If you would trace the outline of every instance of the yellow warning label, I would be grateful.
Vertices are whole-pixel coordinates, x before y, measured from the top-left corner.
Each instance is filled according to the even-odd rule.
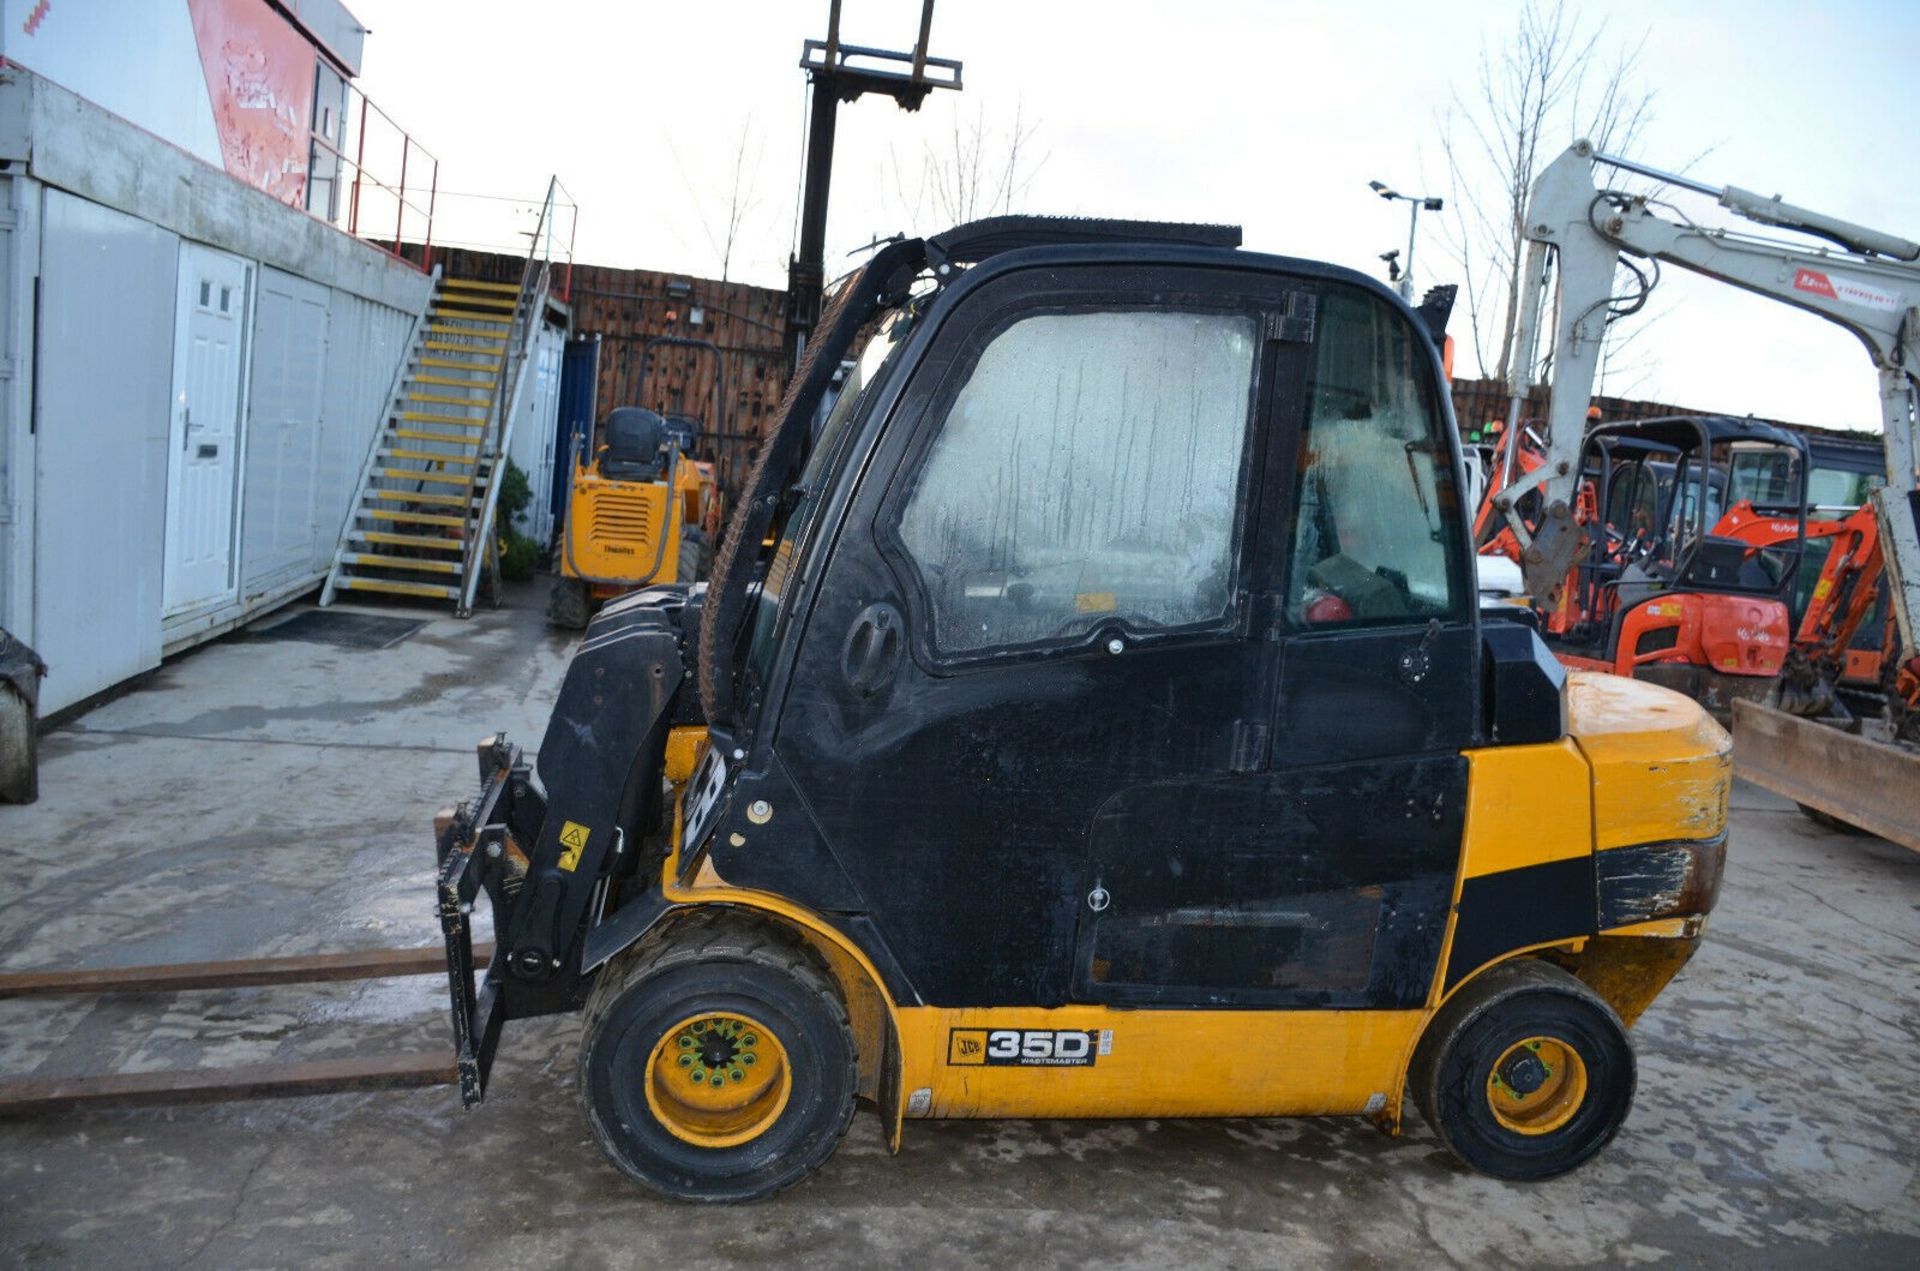
[[[590,837],[590,828],[575,822],[565,821],[560,834],[560,841],[566,849],[558,863],[560,869],[570,872],[575,871]]]

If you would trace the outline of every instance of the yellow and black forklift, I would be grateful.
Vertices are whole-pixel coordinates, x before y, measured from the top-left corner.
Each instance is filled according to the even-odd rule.
[[[590,1129],[618,1167],[651,1189],[692,1200],[747,1200],[793,1184],[828,1159],[861,1100],[875,1107],[895,1148],[911,1118],[1362,1115],[1397,1133],[1405,1091],[1462,1161],[1500,1179],[1542,1179],[1572,1169],[1607,1145],[1628,1116],[1636,1075],[1628,1029],[1694,952],[1721,879],[1730,777],[1728,736],[1693,701],[1648,683],[1564,670],[1521,609],[1477,607],[1461,453],[1437,350],[1411,309],[1381,285],[1344,268],[1241,251],[1234,227],[1008,217],[885,246],[832,292],[705,586],[654,586],[606,605],[577,648],[535,762],[499,735],[479,746],[480,794],[438,818],[439,892],[464,1100],[481,1102],[506,1021],[583,1010],[577,1081]],[[474,905],[490,905],[496,951],[477,974],[470,925]],[[853,369],[818,429],[815,409],[844,360]]]

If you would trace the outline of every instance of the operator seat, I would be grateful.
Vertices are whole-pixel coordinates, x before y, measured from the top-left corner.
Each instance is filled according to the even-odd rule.
[[[602,477],[612,480],[649,482],[659,478],[663,464],[663,452],[667,431],[665,422],[657,412],[639,407],[618,407],[609,412],[604,429],[605,441],[600,450],[597,467]]]

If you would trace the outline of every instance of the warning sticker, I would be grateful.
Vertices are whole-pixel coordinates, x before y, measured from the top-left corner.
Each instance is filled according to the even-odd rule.
[[[560,841],[565,849],[558,863],[560,869],[570,872],[576,870],[590,836],[589,828],[576,822],[565,821],[560,834]]]
[[[1863,280],[1838,273],[1826,272],[1800,267],[1796,271],[1792,285],[1795,289],[1824,298],[1852,304],[1859,307],[1891,312],[1896,312],[1905,307],[1903,297],[1875,286]]]

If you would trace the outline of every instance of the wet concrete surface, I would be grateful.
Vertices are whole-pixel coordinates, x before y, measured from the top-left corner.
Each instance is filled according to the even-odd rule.
[[[893,1265],[1587,1265],[1920,1265],[1920,1020],[1915,971],[1920,935],[1920,856],[1818,827],[1770,794],[1737,787],[1728,875],[1704,949],[1636,1029],[1642,1075],[1635,1110],[1613,1146],[1574,1176],[1530,1187],[1501,1184],[1458,1168],[1417,1120],[1395,1141],[1360,1120],[909,1123],[903,1154],[889,1158],[875,1117],[864,1113],[821,1174],[770,1202],[723,1211],[656,1200],[625,1182],[590,1141],[573,1095],[574,1018],[510,1025],[487,1105],[467,1114],[449,1089],[0,1120],[0,1266],[356,1266]],[[313,644],[229,639],[171,662],[149,682],[45,738],[40,803],[0,811],[0,969],[95,967],[432,943],[430,815],[473,783],[472,742],[494,728],[535,744],[567,654],[531,590],[465,624],[442,616],[392,649],[362,653]],[[443,1045],[442,982],[416,979],[183,994],[0,1002],[0,1073],[43,1076],[392,1053]]]

